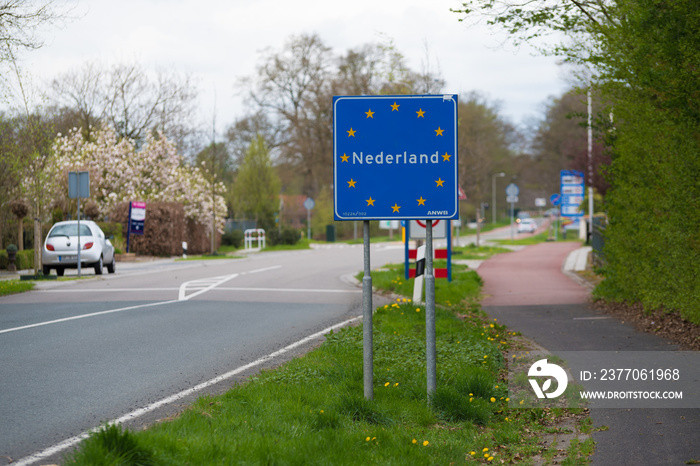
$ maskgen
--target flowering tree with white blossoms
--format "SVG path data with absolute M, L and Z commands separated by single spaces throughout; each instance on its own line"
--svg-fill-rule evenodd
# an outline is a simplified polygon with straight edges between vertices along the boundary
M 158 202 L 176 202 L 183 205 L 186 218 L 211 228 L 212 207 L 216 207 L 216 212 L 226 212 L 226 205 L 223 196 L 217 195 L 212 199 L 211 187 L 202 169 L 183 164 L 183 157 L 178 154 L 175 146 L 161 134 L 156 137 L 151 136 L 138 152 L 132 140 L 126 138 L 119 140 L 114 130 L 106 129 L 93 133 L 94 140 L 86 141 L 78 129 L 74 129 L 67 135 L 58 135 L 53 146 L 53 162 L 56 169 L 65 173 L 69 171 L 89 171 L 92 197 L 102 216 L 109 215 L 119 203 L 133 201 Z M 223 233 L 224 219 L 217 216 L 216 230 Z M 59 201 L 66 201 L 67 189 L 59 189 Z M 67 176 L 59 176 L 54 182 L 67 185 Z M 216 191 L 223 194 L 226 188 L 221 184 Z

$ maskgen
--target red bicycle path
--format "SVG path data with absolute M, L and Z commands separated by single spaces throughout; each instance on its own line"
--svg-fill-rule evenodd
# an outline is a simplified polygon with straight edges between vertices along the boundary
M 592 308 L 590 291 L 561 270 L 569 253 L 581 247 L 579 242 L 551 242 L 529 246 L 521 250 L 497 255 L 484 262 L 477 270 L 484 281 L 482 306 L 485 312 L 513 331 L 520 331 L 523 335 L 550 351 L 663 351 L 678 350 L 677 346 L 663 338 L 638 331 L 628 324 L 623 323 Z M 592 433 L 597 448 L 591 458 L 592 464 L 609 465 L 640 465 L 699 464 L 691 461 L 700 461 L 700 409 L 590 409 L 594 427 L 608 426 L 607 430 Z

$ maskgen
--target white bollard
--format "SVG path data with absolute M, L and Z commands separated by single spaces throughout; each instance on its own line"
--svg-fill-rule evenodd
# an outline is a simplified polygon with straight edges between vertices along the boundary
M 416 303 L 422 302 L 423 286 L 424 277 L 424 273 L 415 278 L 414 285 L 413 296 L 412 301 Z M 416 263 L 422 260 L 425 261 L 425 252 L 427 246 L 423 245 L 417 248 L 416 257 Z

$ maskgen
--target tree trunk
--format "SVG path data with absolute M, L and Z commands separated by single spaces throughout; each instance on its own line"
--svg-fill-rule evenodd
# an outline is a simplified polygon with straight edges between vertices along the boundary
M 23 218 L 18 218 L 18 233 L 17 246 L 19 251 L 20 251 L 24 250 L 23 243 Z
M 42 269 L 41 257 L 42 247 L 42 230 L 41 223 L 39 220 L 39 213 L 37 208 L 37 212 L 35 212 L 34 221 L 34 272 L 37 276 Z

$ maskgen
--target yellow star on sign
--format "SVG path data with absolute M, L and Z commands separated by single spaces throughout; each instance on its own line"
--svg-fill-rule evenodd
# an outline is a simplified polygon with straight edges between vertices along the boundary
M 444 182 L 445 181 L 440 178 L 437 181 L 436 179 L 437 186 L 435 187 L 444 187 L 443 184 Z
M 392 111 L 398 111 L 398 109 L 400 105 L 395 102 L 393 103 L 395 104 L 391 105 L 392 109 Z
M 401 208 L 401 207 L 397 205 L 397 204 L 396 202 L 394 206 L 392 206 L 392 208 L 394 213 L 398 213 L 400 208 Z
M 424 118 L 425 111 L 422 110 L 422 109 L 418 109 L 420 110 L 416 112 L 418 114 L 418 118 Z
M 448 161 L 449 163 L 450 159 L 451 155 L 450 155 L 446 152 L 443 156 L 442 154 L 443 160 L 444 161 Z
M 374 206 L 374 204 L 375 200 L 371 198 L 371 195 L 370 198 L 366 200 L 367 204 L 367 206 Z
M 347 156 L 344 152 L 343 156 L 340 157 L 343 163 L 344 162 L 348 162 L 349 156 Z
M 436 130 L 433 130 L 436 132 L 436 136 L 442 136 L 444 131 L 444 129 L 443 131 L 440 127 Z
M 426 199 L 423 199 L 421 195 L 421 198 L 417 199 L 418 205 L 423 205 L 424 207 Z
M 356 131 L 351 128 L 348 132 L 349 137 L 354 137 Z
M 347 182 L 349 186 L 350 187 L 354 188 L 355 187 L 356 181 L 354 181 L 351 177 L 351 180 Z
M 366 112 L 365 112 L 367 116 L 367 118 L 373 118 L 373 114 L 376 113 L 370 110 L 372 109 L 370 109 Z

